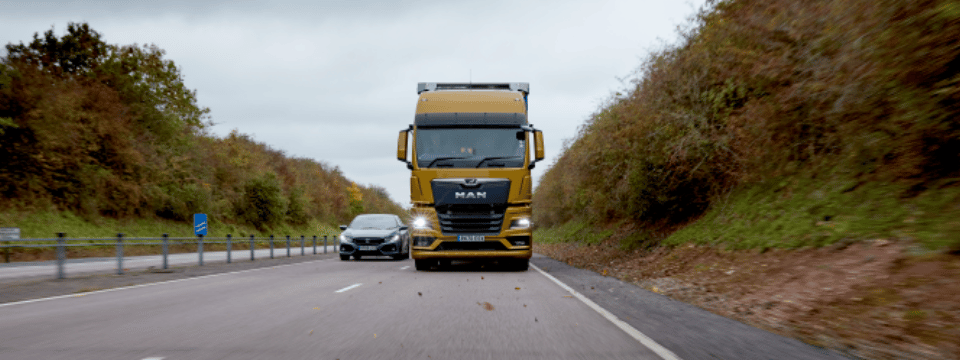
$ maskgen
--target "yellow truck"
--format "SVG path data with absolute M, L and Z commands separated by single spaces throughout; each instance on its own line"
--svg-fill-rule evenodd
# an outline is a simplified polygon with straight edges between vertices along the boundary
M 417 107 L 413 124 L 399 133 L 397 157 L 411 170 L 410 187 L 413 219 L 410 228 L 413 241 L 411 255 L 418 270 L 428 270 L 436 266 L 447 266 L 453 260 L 493 260 L 519 271 L 527 271 L 533 243 L 531 224 L 532 189 L 531 170 L 544 156 L 542 133 L 530 124 L 527 118 L 529 83 L 419 83 Z

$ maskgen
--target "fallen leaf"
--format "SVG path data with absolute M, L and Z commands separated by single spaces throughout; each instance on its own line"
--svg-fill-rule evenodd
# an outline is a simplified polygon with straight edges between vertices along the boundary
M 485 277 L 481 276 L 481 280 L 485 279 L 483 278 Z
M 417 295 L 422 296 L 422 293 L 420 292 L 417 293 L 419 294 Z
M 538 320 L 535 316 L 535 322 L 538 322 Z
M 378 282 L 378 284 L 382 284 L 382 280 L 381 282 Z
M 312 309 L 316 310 L 320 310 L 320 308 L 318 307 L 316 307 Z
M 515 290 L 520 290 L 520 287 L 516 287 Z
M 607 276 L 608 271 L 605 269 L 602 271 L 602 275 L 604 276 Z
M 313 331 L 314 330 L 310 330 L 309 336 L 310 335 L 312 335 Z
M 377 334 L 374 333 L 374 338 L 377 338 Z
M 525 307 L 527 307 L 527 305 L 525 304 L 522 305 Z
M 488 302 L 485 302 L 481 304 L 478 301 L 478 304 L 482 305 L 483 308 L 488 311 L 492 311 L 494 310 L 494 306 Z
M 573 297 L 570 295 L 564 295 L 564 297 L 569 298 Z

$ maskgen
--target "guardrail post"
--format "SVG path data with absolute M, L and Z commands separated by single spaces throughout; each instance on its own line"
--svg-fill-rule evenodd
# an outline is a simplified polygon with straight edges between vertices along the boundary
M 328 237 L 329 236 L 325 235 L 323 237 L 324 250 L 324 254 L 327 254 L 328 250 L 327 248 L 328 244 Z
M 199 266 L 203 266 L 203 247 L 204 243 L 203 241 L 204 237 L 202 234 L 198 234 L 198 250 L 199 262 Z
M 304 235 L 301 235 L 300 241 L 301 249 L 301 256 L 303 256 L 305 255 L 304 238 L 305 238 Z
M 290 251 L 290 235 L 286 235 L 286 256 L 289 257 L 291 256 Z
M 317 236 L 315 235 L 312 237 L 313 253 L 315 256 L 317 253 L 317 247 L 316 249 L 317 243 Z
M 274 257 L 274 235 L 271 234 L 269 237 L 270 253 L 270 258 L 273 259 Z
M 9 263 L 11 261 L 9 260 L 10 254 L 10 248 L 8 247 L 4 247 L 4 259 L 5 263 Z M 9 240 L 2 243 L 6 246 L 9 246 L 10 244 Z
M 162 234 L 162 268 L 164 269 L 168 269 L 168 256 L 169 252 L 168 245 L 168 235 L 169 234 L 166 233 Z
M 249 251 L 250 249 L 250 259 L 251 261 L 255 261 L 255 236 L 251 234 L 249 242 L 250 242 Z
M 64 247 L 65 243 L 64 236 L 65 238 L 65 233 L 61 232 L 57 234 L 57 247 L 56 251 L 57 259 L 57 279 L 64 279 L 65 277 L 64 273 L 65 251 Z
M 227 263 L 231 263 L 232 261 L 232 241 L 231 243 L 232 238 L 231 234 L 227 234 Z
M 117 236 L 116 250 L 117 262 L 117 274 L 122 276 L 123 272 L 123 233 L 118 233 Z

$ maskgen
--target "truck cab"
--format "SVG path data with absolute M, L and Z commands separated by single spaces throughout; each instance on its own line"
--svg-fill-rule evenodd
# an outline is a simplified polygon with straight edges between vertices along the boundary
M 471 259 L 489 259 L 504 263 L 518 270 L 526 270 L 532 253 L 532 188 L 531 171 L 544 156 L 542 133 L 530 124 L 527 118 L 529 83 L 419 83 L 416 111 L 413 123 L 399 133 L 397 157 L 411 170 L 410 184 L 412 221 L 410 230 L 413 240 L 411 254 L 418 270 L 424 270 L 456 260 Z

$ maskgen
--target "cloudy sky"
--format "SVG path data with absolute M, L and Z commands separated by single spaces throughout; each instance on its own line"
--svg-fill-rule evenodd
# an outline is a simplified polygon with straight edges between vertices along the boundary
M 197 90 L 199 104 L 212 109 L 213 134 L 224 136 L 234 128 L 292 156 L 311 158 L 340 168 L 351 181 L 384 187 L 396 202 L 409 206 L 408 169 L 395 158 L 397 133 L 413 121 L 417 82 L 530 82 L 529 120 L 545 132 L 546 164 L 552 164 L 564 141 L 575 136 L 578 127 L 611 93 L 624 87 L 621 79 L 629 78 L 649 51 L 675 42 L 677 25 L 681 25 L 703 5 L 704 0 L 526 1 L 215 1 L 196 0 L 136 1 L 0 1 L 0 44 L 29 42 L 34 33 L 53 29 L 60 36 L 69 22 L 87 22 L 111 44 L 155 43 L 181 68 L 187 87 Z M 547 167 L 542 165 L 534 170 L 535 183 Z

